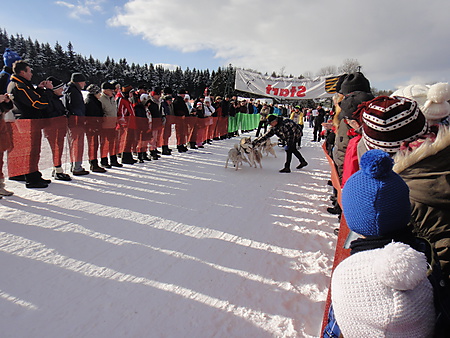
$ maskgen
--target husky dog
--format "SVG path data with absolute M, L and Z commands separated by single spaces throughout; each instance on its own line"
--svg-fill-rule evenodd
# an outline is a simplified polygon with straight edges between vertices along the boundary
M 276 159 L 277 157 L 274 148 L 277 144 L 278 143 L 271 143 L 271 141 L 272 140 L 268 139 L 260 144 L 259 145 L 259 149 L 260 149 L 262 154 L 266 154 L 264 155 L 267 156 L 270 154 L 272 154 Z
M 233 148 L 230 149 L 228 153 L 228 157 L 226 161 L 225 168 L 229 167 L 228 166 L 229 161 L 231 160 L 231 161 L 235 167 L 235 170 L 238 170 L 240 164 L 241 166 L 243 162 L 245 162 L 249 163 L 244 154 L 244 153 L 239 144 L 235 144 Z
M 257 147 L 253 147 L 251 138 L 249 137 L 245 137 L 240 140 L 240 145 L 248 159 L 250 166 L 254 166 L 256 168 L 258 163 L 260 167 L 261 169 L 262 167 L 261 161 L 262 157 L 261 151 Z

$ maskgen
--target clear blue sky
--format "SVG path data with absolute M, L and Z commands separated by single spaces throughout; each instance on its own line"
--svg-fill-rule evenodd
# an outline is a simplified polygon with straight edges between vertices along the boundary
M 17 34 L 54 45 L 57 40 L 65 49 L 70 40 L 77 53 L 104 61 L 107 55 L 115 59 L 126 58 L 128 62 L 177 65 L 184 69 L 191 68 L 216 70 L 219 66 L 231 64 L 238 67 L 254 69 L 260 72 L 315 75 L 324 67 L 341 66 L 345 59 L 357 59 L 362 66 L 362 70 L 376 89 L 394 89 L 399 86 L 416 83 L 448 82 L 450 76 L 449 47 L 448 41 L 450 28 L 450 0 L 434 0 L 426 3 L 407 0 L 381 0 L 377 1 L 345 0 L 338 2 L 331 0 L 312 1 L 308 0 L 289 0 L 275 2 L 268 0 L 250 0 L 246 1 L 226 0 L 132 0 L 126 1 L 84 0 L 46 1 L 26 0 L 21 1 L 11 1 L 2 6 L 0 27 L 6 29 L 9 34 Z

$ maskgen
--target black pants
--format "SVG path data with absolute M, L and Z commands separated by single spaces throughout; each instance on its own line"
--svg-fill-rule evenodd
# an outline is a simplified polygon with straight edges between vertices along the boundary
M 313 140 L 316 141 L 320 141 L 321 137 L 320 134 L 322 130 L 322 124 L 318 122 L 319 123 L 315 123 L 314 126 L 313 134 L 314 134 Z
M 290 142 L 285 148 L 286 153 L 286 157 L 285 168 L 289 168 L 290 170 L 291 159 L 292 161 L 292 155 L 295 155 L 301 163 L 305 163 L 306 161 L 301 154 L 297 148 L 298 140 L 293 141 L 295 142 Z

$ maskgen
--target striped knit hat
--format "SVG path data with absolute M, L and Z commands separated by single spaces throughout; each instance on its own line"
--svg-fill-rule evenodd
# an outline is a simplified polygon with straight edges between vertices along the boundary
M 395 97 L 379 96 L 372 100 L 367 102 L 359 109 L 358 114 L 360 114 L 363 125 L 363 141 L 368 149 L 380 149 L 392 154 L 396 153 L 399 150 L 402 143 L 412 141 L 424 134 L 428 131 L 428 124 L 416 101 L 402 97 Z

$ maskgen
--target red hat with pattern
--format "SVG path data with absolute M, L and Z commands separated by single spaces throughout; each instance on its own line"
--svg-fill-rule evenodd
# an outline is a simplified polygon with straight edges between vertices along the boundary
M 362 108 L 360 107 L 359 111 L 363 125 L 363 141 L 368 149 L 380 149 L 392 154 L 397 152 L 403 142 L 413 141 L 428 131 L 428 125 L 424 115 L 420 110 L 416 101 L 402 97 L 394 97 L 380 96 L 372 100 L 364 103 Z

